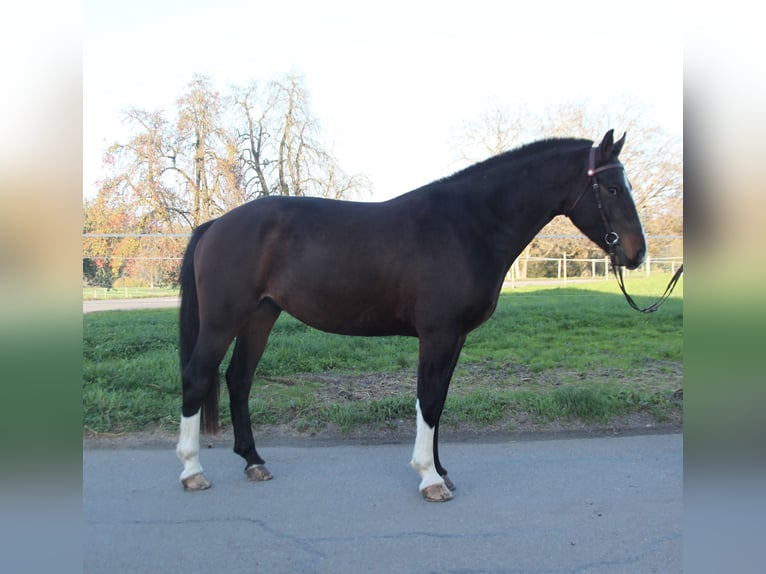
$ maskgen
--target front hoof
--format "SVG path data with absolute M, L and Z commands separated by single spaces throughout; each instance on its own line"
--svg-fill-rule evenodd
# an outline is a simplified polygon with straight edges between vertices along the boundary
M 246 468 L 245 471 L 249 481 L 266 481 L 270 480 L 274 477 L 264 464 L 257 464 Z
M 184 490 L 193 491 L 205 490 L 211 487 L 211 483 L 206 479 L 202 473 L 197 473 L 181 480 Z
M 445 502 L 452 499 L 453 495 L 449 488 L 444 483 L 438 483 L 426 487 L 421 490 L 424 500 L 431 502 Z
M 441 477 L 444 481 L 445 486 L 451 491 L 455 491 L 456 487 L 454 483 L 450 480 L 446 474 Z

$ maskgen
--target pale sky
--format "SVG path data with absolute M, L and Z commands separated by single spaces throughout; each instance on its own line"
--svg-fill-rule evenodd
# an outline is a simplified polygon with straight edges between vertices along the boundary
M 541 0 L 519 2 L 512 0 L 394 0 L 372 3 L 343 0 L 219 0 L 215 2 L 199 0 L 85 0 L 83 45 L 84 101 L 84 194 L 91 196 L 100 173 L 102 152 L 109 143 L 127 139 L 120 112 L 128 107 L 174 111 L 174 102 L 195 73 L 209 75 L 219 90 L 254 79 L 268 80 L 275 74 L 294 71 L 304 74 L 314 113 L 320 120 L 329 145 L 346 173 L 366 173 L 376 190 L 375 200 L 389 198 L 451 173 L 457 167 L 449 136 L 464 121 L 495 105 L 517 105 L 534 111 L 565 101 L 607 102 L 626 95 L 634 96 L 652 107 L 658 122 L 670 133 L 681 134 L 683 109 L 683 54 L 681 4 L 675 0 L 645 0 L 640 2 Z

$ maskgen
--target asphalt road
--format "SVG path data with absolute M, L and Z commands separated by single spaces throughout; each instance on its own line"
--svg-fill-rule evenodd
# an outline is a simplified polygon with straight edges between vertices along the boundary
M 83 313 L 99 311 L 126 310 L 160 308 L 169 308 L 181 306 L 179 297 L 150 297 L 148 298 L 121 299 L 83 300 Z
M 263 484 L 246 482 L 241 461 L 227 446 L 204 449 L 200 459 L 214 488 L 204 492 L 184 493 L 176 479 L 181 468 L 172 449 L 85 449 L 83 453 L 83 511 L 85 527 L 85 571 L 92 573 L 333 573 L 553 573 L 557 574 L 682 573 L 682 434 L 520 441 L 511 439 L 442 444 L 441 456 L 457 486 L 454 501 L 439 504 L 423 502 L 417 489 L 418 477 L 408 466 L 412 445 L 266 445 L 259 450 L 276 478 Z

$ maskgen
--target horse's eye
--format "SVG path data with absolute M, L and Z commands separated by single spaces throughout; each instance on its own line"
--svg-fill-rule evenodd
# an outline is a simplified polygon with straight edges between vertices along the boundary
M 618 194 L 618 188 L 616 187 L 608 187 L 607 190 L 610 195 L 615 196 Z

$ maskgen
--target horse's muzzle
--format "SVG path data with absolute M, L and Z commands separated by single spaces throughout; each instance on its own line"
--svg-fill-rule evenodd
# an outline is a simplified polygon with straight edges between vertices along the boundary
M 617 265 L 623 266 L 630 270 L 636 269 L 644 260 L 646 256 L 646 245 L 643 234 L 622 237 L 616 246 L 615 257 Z

